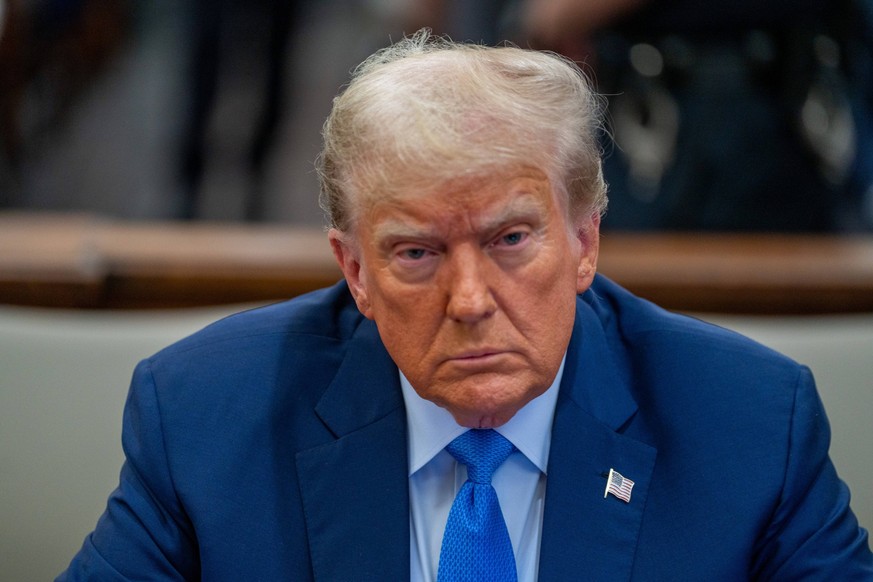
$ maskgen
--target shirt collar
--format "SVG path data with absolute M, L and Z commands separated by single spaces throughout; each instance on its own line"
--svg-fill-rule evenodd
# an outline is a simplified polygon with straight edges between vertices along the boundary
M 410 476 L 426 464 L 453 440 L 468 429 L 457 424 L 449 412 L 430 401 L 420 397 L 404 375 L 400 372 L 400 380 L 407 413 L 409 472 Z M 556 376 L 548 390 L 524 406 L 505 424 L 496 430 L 504 436 L 542 472 L 546 474 L 553 418 L 566 358 L 565 354 Z

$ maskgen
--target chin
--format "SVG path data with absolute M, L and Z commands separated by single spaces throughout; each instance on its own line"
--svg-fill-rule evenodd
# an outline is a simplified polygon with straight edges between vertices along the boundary
M 520 384 L 511 385 L 502 374 L 498 379 L 478 377 L 473 383 L 465 382 L 450 392 L 444 391 L 440 394 L 442 398 L 428 398 L 450 412 L 459 425 L 471 428 L 496 428 L 506 423 L 523 407 L 531 400 L 541 394 L 545 390 L 535 390 L 528 386 Z M 496 386 L 503 387 L 502 393 Z
M 478 428 L 482 429 L 497 428 L 501 426 L 510 420 L 511 416 L 509 417 L 483 417 L 479 419 L 478 426 L 470 428 Z
M 447 408 L 459 425 L 471 428 L 496 428 L 501 426 L 510 420 L 521 407 L 515 407 L 508 409 L 504 408 L 500 410 L 491 411 L 473 410 L 467 410 L 459 411 L 447 406 Z
M 473 416 L 466 416 L 460 417 L 456 415 L 454 417 L 456 422 L 460 425 L 472 429 L 481 429 L 498 428 L 507 422 L 512 417 L 506 417 L 484 416 L 479 417 Z

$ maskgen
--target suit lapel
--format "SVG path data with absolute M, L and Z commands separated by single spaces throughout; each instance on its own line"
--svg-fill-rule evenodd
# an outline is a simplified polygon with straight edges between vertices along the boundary
M 318 580 L 401 580 L 409 577 L 409 509 L 407 471 L 406 417 L 396 368 L 379 339 L 375 325 L 365 320 L 350 341 L 348 351 L 336 376 L 316 407 L 316 411 L 338 440 L 298 453 L 296 459 L 308 533 L 314 578 Z
M 630 578 L 639 531 L 656 454 L 655 448 L 618 432 L 636 413 L 636 406 L 604 332 L 604 325 L 586 303 L 579 301 L 573 338 L 569 347 L 552 433 L 539 572 L 541 580 L 575 579 L 589 577 L 625 580 Z M 606 476 L 611 468 L 635 482 L 630 502 L 626 503 L 611 495 L 604 497 L 607 481 Z

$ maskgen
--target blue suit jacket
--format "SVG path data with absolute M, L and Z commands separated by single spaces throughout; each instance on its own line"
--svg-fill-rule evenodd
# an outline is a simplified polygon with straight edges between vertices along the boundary
M 61 580 L 352 580 L 403 580 L 409 577 L 409 519 L 405 411 L 396 369 L 373 324 L 359 314 L 344 284 L 288 302 L 232 316 L 166 349 L 137 366 L 124 415 L 123 443 L 127 459 L 106 511 Z M 663 311 L 601 277 L 579 301 L 553 428 L 540 559 L 540 580 L 873 580 L 873 563 L 865 533 L 849 509 L 849 494 L 828 459 L 829 428 L 808 369 L 733 333 Z M 630 503 L 603 494 L 610 467 L 636 482 Z

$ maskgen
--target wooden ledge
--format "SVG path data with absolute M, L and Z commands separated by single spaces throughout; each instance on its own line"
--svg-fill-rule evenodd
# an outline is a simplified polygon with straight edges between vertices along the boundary
M 696 234 L 650 234 L 606 233 L 602 238 L 599 270 L 636 293 L 670 309 L 686 311 L 746 314 L 807 314 L 873 312 L 873 236 Z
M 133 309 L 186 307 L 279 300 L 332 284 L 341 277 L 323 230 L 279 225 L 252 225 L 209 223 L 147 223 L 112 221 L 85 215 L 48 215 L 0 212 L 0 303 L 53 307 Z M 741 314 L 812 314 L 873 312 L 873 237 L 697 234 L 645 234 L 609 232 L 602 236 L 599 271 L 640 295 L 672 310 Z

